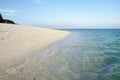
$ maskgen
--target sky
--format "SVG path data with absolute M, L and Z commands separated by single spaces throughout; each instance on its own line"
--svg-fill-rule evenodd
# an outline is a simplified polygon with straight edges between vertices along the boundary
M 19 24 L 29 25 L 40 26 L 51 28 L 120 28 L 120 0 L 0 0 L 0 12 L 3 16 L 6 19 L 10 19 L 14 21 Z

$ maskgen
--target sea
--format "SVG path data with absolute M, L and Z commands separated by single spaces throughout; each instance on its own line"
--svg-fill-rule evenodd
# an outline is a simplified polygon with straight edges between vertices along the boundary
M 62 40 L 59 41 L 51 45 L 45 49 L 32 56 L 30 63 L 33 63 L 28 66 L 34 66 L 34 68 L 30 67 L 28 71 L 30 71 L 31 74 L 32 72 L 33 80 L 120 80 L 120 29 L 72 29 L 66 30 L 68 29 L 62 31 L 67 31 L 71 32 L 71 34 Z

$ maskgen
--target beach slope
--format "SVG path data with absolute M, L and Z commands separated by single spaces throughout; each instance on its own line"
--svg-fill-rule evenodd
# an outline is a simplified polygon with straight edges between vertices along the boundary
M 68 35 L 70 33 L 65 31 L 56 30 L 41 28 L 26 26 L 21 25 L 5 24 L 0 24 L 0 65 L 1 63 L 0 67 L 0 71 L 3 71 L 3 74 L 6 69 L 18 64 L 22 61 L 20 60 L 24 60 L 28 55 L 36 53 L 37 51 L 45 48 L 49 45 L 57 41 L 62 39 Z

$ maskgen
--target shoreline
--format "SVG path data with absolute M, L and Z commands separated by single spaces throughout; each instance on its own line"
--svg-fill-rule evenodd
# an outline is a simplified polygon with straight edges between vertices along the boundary
M 4 73 L 6 72 L 4 71 L 12 67 L 13 66 L 20 64 L 21 64 L 21 62 L 25 60 L 25 58 L 31 54 L 36 53 L 38 50 L 47 48 L 50 45 L 60 40 L 61 40 L 70 34 L 70 32 L 58 30 L 49 29 L 45 28 L 41 28 L 29 26 L 21 25 L 5 24 L 0 23 L 0 62 L 1 64 L 0 68 L 0 72 L 1 70 L 3 74 Z M 1 74 L 0 77 L 2 76 Z

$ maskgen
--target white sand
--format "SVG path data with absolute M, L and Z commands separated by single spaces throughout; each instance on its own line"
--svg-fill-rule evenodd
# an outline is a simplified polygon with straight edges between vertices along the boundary
M 18 64 L 23 60 L 30 54 L 36 53 L 38 50 L 46 48 L 46 47 L 52 43 L 62 39 L 68 35 L 70 33 L 68 32 L 57 30 L 48 29 L 42 28 L 31 27 L 20 25 L 4 24 L 0 24 L 0 71 L 1 71 L 0 75 L 1 77 L 3 73 L 4 75 L 4 71 L 9 68 Z

